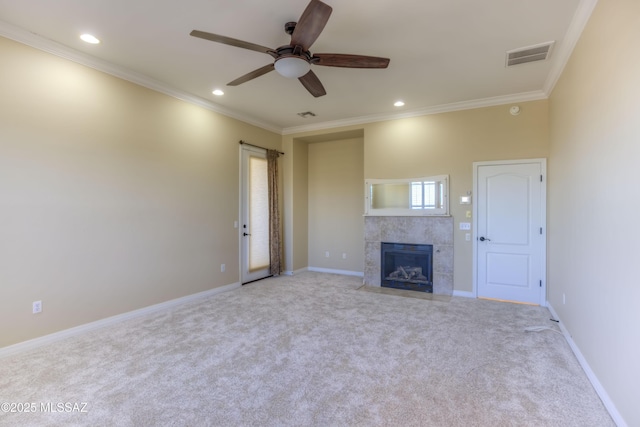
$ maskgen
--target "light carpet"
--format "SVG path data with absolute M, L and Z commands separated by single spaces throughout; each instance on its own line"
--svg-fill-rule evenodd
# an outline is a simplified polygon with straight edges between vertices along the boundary
M 0 402 L 33 402 L 39 407 L 35 413 L 0 413 L 1 426 L 358 426 L 609 426 L 614 425 L 562 335 L 553 331 L 525 332 L 525 328 L 539 326 L 558 329 L 546 308 L 454 297 L 446 300 L 429 300 L 360 291 L 361 278 L 309 272 L 290 277 L 271 278 L 164 311 L 118 324 L 0 360 Z M 86 404 L 82 412 L 46 411 L 48 403 Z

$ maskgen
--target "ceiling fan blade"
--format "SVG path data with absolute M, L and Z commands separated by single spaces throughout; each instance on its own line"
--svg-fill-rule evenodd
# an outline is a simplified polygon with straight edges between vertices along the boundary
M 353 68 L 387 68 L 390 61 L 388 58 L 346 54 L 326 54 L 314 54 L 312 60 L 314 65 Z M 315 59 L 319 59 L 316 62 Z
M 191 36 L 200 38 L 211 41 L 242 48 L 260 52 L 270 54 L 270 52 L 273 52 L 273 49 L 252 43 L 228 37 L 224 36 L 201 31 L 197 30 L 193 30 L 190 34 Z
M 318 0 L 311 0 L 301 16 L 295 27 L 294 31 L 291 38 L 291 46 L 301 46 L 306 52 L 318 37 L 324 28 L 332 12 L 332 8 L 328 5 Z
M 261 76 L 275 69 L 274 64 L 269 64 L 265 66 L 257 69 L 242 76 L 227 84 L 229 86 L 236 86 Z
M 319 79 L 313 71 L 309 71 L 308 73 L 298 79 L 303 85 L 314 97 L 318 97 L 322 96 L 326 94 L 326 92 L 322 84 Z

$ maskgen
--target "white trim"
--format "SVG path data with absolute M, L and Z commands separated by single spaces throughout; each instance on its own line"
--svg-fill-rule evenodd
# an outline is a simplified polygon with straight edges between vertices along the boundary
M 307 267 L 305 267 L 294 271 L 288 270 L 283 272 L 282 274 L 284 275 L 293 276 L 304 272 L 309 271 Z
M 364 277 L 364 273 L 363 272 L 344 270 L 331 269 L 315 267 L 308 267 L 307 269 L 308 271 L 317 272 L 336 274 L 343 275 L 351 276 Z
M 549 98 L 544 91 L 533 91 L 522 93 L 461 102 L 439 105 L 411 110 L 401 114 L 378 114 L 324 122 L 302 126 L 290 127 L 282 129 L 282 135 L 286 135 L 319 130 L 323 130 L 348 126 L 366 124 L 384 121 L 423 116 L 457 111 L 496 106 L 515 103 L 541 100 Z
M 135 310 L 95 321 L 60 331 L 40 337 L 12 345 L 0 348 L 0 359 L 31 350 L 72 337 L 78 336 L 91 331 L 114 325 L 121 322 L 144 316 L 149 314 L 168 309 L 190 302 L 195 301 L 224 292 L 240 288 L 241 284 L 237 282 L 232 284 L 218 287 L 205 291 L 189 295 Z
M 452 295 L 454 296 L 468 298 L 477 298 L 476 294 L 472 291 L 466 291 L 454 290 Z
M 284 135 L 356 125 L 392 120 L 479 108 L 489 107 L 515 103 L 548 99 L 563 71 L 596 5 L 598 0 L 581 0 L 577 8 L 562 43 L 554 45 L 554 59 L 551 69 L 541 90 L 508 95 L 433 106 L 408 111 L 402 114 L 379 114 L 325 122 L 301 126 L 290 127 L 282 129 L 282 134 Z
M 0 35 L 35 48 L 112 75 L 184 101 L 281 135 L 285 135 L 357 125 L 464 110 L 547 99 L 562 73 L 597 3 L 597 0 L 581 0 L 562 43 L 555 47 L 554 62 L 541 91 L 540 90 L 433 106 L 407 111 L 401 114 L 377 114 L 292 127 L 282 128 L 253 117 L 226 108 L 213 102 L 174 88 L 164 83 L 68 47 L 0 20 Z
M 247 235 L 251 235 L 252 231 L 251 214 L 251 194 L 252 169 L 250 165 L 252 159 L 258 159 L 267 165 L 267 149 L 247 144 L 240 144 L 241 157 L 240 174 L 240 219 L 238 235 L 240 239 L 239 253 L 240 255 L 240 280 L 243 284 L 248 283 L 271 276 L 269 264 L 251 269 L 251 246 L 250 241 L 246 239 L 245 232 L 250 231 Z M 269 240 L 260 242 L 265 246 L 261 248 L 269 257 Z M 266 184 L 268 172 L 265 170 L 263 183 Z M 269 212 L 265 212 L 264 217 L 268 219 Z M 266 195 L 269 189 L 264 188 Z
M 554 319 L 559 320 L 558 324 L 566 340 L 596 392 L 615 423 L 619 427 L 626 427 L 627 425 L 624 419 L 615 406 L 615 405 L 593 371 L 577 345 L 573 340 L 571 335 L 564 325 L 562 321 L 553 308 L 551 304 L 547 301 L 546 304 Z
M 543 230 L 542 239 L 541 270 L 542 289 L 539 304 L 544 307 L 547 303 L 546 301 L 547 287 L 547 267 L 546 263 L 547 253 L 547 223 L 546 219 L 547 211 L 547 175 L 546 158 L 537 158 L 533 159 L 524 159 L 493 161 L 473 162 L 473 193 L 476 200 L 473 204 L 472 211 L 473 221 L 472 230 L 472 284 L 473 288 L 472 292 L 476 298 L 478 295 L 477 258 L 477 246 L 478 212 L 477 208 L 478 192 L 478 170 L 479 166 L 511 165 L 516 164 L 525 164 L 536 163 L 540 164 L 540 169 L 543 179 L 541 190 L 541 226 Z
M 549 97 L 563 72 L 584 29 L 596 5 L 598 0 L 581 0 L 579 5 L 573 17 L 562 44 L 560 46 L 556 46 L 554 54 L 556 57 L 551 69 L 543 86 L 543 92 Z
M 174 88 L 163 82 L 151 78 L 147 76 L 73 49 L 2 21 L 0 21 L 0 36 L 2 36 L 73 62 L 95 69 L 155 91 L 232 118 L 261 128 L 272 132 L 280 134 L 282 129 L 255 118 L 228 109 L 205 99 Z
M 244 144 L 239 144 L 238 173 L 239 171 L 238 190 L 238 226 L 236 232 L 237 232 L 238 252 L 238 276 L 242 281 L 243 269 L 243 248 L 242 244 L 243 216 L 243 177 L 244 170 L 243 159 L 243 152 Z
M 536 91 L 433 106 L 407 111 L 401 114 L 378 114 L 325 122 L 301 126 L 282 128 L 253 117 L 231 110 L 205 99 L 174 88 L 161 81 L 156 80 L 144 75 L 68 47 L 0 20 L 0 35 L 13 40 L 60 57 L 114 76 L 181 100 L 261 128 L 281 135 L 285 135 L 309 131 L 329 129 L 352 125 L 356 125 L 449 112 L 514 103 L 546 99 L 548 95 L 543 91 Z
M 401 179 L 365 179 L 365 197 L 364 216 L 449 216 L 449 175 L 439 175 L 435 176 Z M 429 181 L 440 182 L 444 182 L 443 189 L 443 196 L 444 202 L 443 207 L 430 209 L 412 209 L 411 207 L 401 208 L 374 208 L 372 205 L 373 201 L 371 196 L 373 192 L 371 187 L 376 184 L 407 184 L 407 205 L 411 204 L 412 190 L 411 185 L 416 182 L 431 182 Z

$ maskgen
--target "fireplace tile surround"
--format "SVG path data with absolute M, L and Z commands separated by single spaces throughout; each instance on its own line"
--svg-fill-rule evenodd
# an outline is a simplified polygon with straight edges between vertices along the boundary
M 398 243 L 425 244 L 433 245 L 433 294 L 453 295 L 453 262 L 454 254 L 453 250 L 454 224 L 453 217 L 420 216 L 412 217 L 390 216 L 365 216 L 365 225 L 364 229 L 365 241 L 364 285 L 381 287 L 381 242 Z

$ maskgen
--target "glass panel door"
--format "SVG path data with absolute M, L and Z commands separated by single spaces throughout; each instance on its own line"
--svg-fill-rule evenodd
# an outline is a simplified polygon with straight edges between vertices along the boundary
M 242 200 L 241 255 L 241 282 L 245 283 L 269 276 L 270 253 L 269 244 L 269 217 L 267 163 L 265 150 L 242 146 Z

